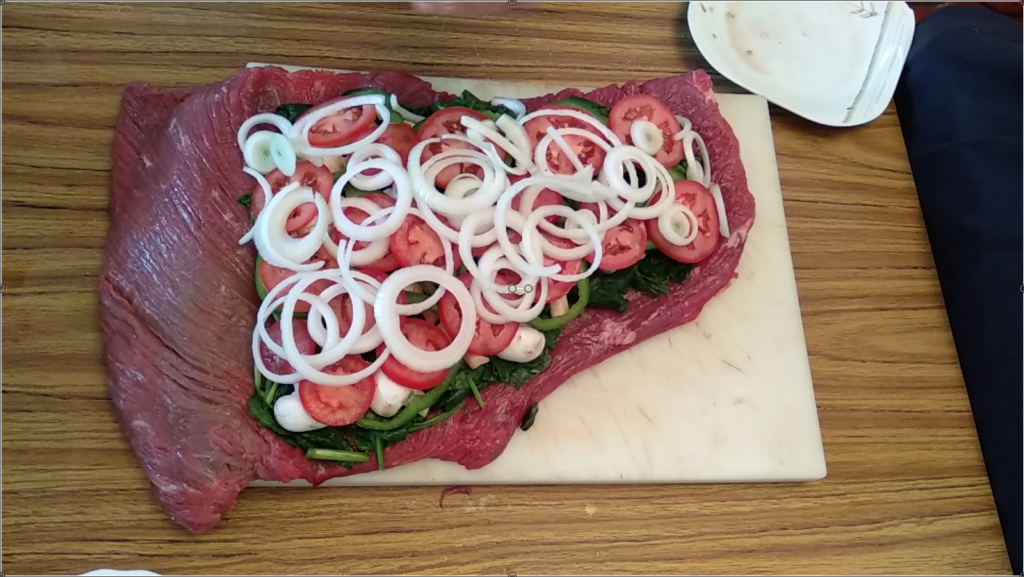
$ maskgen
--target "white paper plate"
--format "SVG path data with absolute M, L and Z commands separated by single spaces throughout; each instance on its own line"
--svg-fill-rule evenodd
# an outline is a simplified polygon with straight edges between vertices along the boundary
M 697 46 L 710 65 L 731 81 L 804 118 L 829 126 L 854 126 L 872 121 L 883 112 L 893 95 L 913 37 L 915 22 L 913 12 L 905 2 L 690 2 L 687 16 L 689 29 Z

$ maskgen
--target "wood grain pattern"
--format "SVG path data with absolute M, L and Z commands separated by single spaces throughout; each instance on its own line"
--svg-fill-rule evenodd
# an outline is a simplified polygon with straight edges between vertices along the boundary
M 845 130 L 823 128 L 774 110 L 777 151 L 829 472 L 824 482 L 800 485 L 587 487 L 481 487 L 438 506 L 439 488 L 248 490 L 221 528 L 201 538 L 186 534 L 162 515 L 114 420 L 106 389 L 95 290 L 105 233 L 110 141 L 122 87 L 137 79 L 168 85 L 214 82 L 252 60 L 359 69 L 400 69 L 422 74 L 594 85 L 659 76 L 703 66 L 679 22 L 684 7 L 672 4 L 552 3 L 485 20 L 417 16 L 403 4 L 6 4 L 3 8 L 3 329 L 3 570 L 8 573 L 79 573 L 99 567 L 145 568 L 164 573 L 641 573 L 1008 573 L 1008 565 L 894 109 L 867 127 Z M 718 77 L 720 91 L 735 89 Z

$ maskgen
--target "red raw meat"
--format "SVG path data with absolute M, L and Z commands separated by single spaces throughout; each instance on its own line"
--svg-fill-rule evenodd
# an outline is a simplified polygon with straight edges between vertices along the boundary
M 237 127 L 248 117 L 288 102 L 321 102 L 354 88 L 375 88 L 397 93 L 401 100 L 420 106 L 451 95 L 435 92 L 427 83 L 404 73 L 339 74 L 307 71 L 289 74 L 278 68 L 243 69 L 219 84 L 175 91 L 135 84 L 126 88 L 114 139 L 109 231 L 100 283 L 100 309 L 111 394 L 120 424 L 152 483 L 156 497 L 171 518 L 193 532 L 203 533 L 217 525 L 245 486 L 255 479 L 286 482 L 301 478 L 317 484 L 333 477 L 376 470 L 374 460 L 351 469 L 312 460 L 259 425 L 248 413 L 247 402 L 252 393 L 251 330 L 258 302 L 253 283 L 254 249 L 236 244 L 248 226 L 248 214 L 235 200 L 253 187 L 236 144 Z M 755 213 L 734 133 L 718 111 L 707 75 L 701 72 L 601 89 L 586 95 L 608 107 L 624 95 L 643 92 L 658 96 L 674 113 L 687 115 L 705 139 L 725 202 L 732 235 L 709 260 L 694 268 L 687 282 L 660 298 L 633 292 L 627 313 L 591 309 L 564 331 L 548 370 L 518 390 L 496 385 L 485 389 L 486 411 L 469 402 L 470 414 L 460 413 L 385 450 L 385 465 L 392 467 L 426 458 L 453 461 L 473 470 L 489 463 L 503 451 L 526 411 L 573 375 L 644 340 L 695 319 L 707 301 L 731 281 Z M 527 100 L 530 110 L 574 92 Z

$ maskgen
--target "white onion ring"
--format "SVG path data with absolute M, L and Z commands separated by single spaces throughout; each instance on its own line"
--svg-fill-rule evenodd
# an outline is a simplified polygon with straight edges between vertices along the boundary
M 461 119 L 461 124 L 466 127 L 467 131 L 472 130 L 478 132 L 481 136 L 490 140 L 493 144 L 501 147 L 504 151 L 513 156 L 517 164 L 516 168 L 508 167 L 501 158 L 497 159 L 507 172 L 514 174 L 524 174 L 534 165 L 529 156 L 529 148 L 521 149 L 507 138 L 477 119 L 464 115 Z M 480 142 L 479 146 L 486 151 L 486 142 Z
M 269 183 L 259 172 L 248 167 L 244 167 L 243 172 L 253 177 L 257 182 L 264 197 L 264 207 L 268 204 L 273 195 L 271 187 Z M 239 241 L 239 245 L 243 245 L 249 242 L 253 239 L 255 232 L 255 223 Z M 254 198 L 252 198 L 250 203 L 254 202 Z
M 369 94 L 345 98 L 328 106 L 323 107 L 300 118 L 291 128 L 289 135 L 295 146 L 296 152 L 303 155 L 317 155 L 321 156 L 350 154 L 377 140 L 382 133 L 386 130 L 390 122 L 390 111 L 385 105 L 384 96 L 377 94 Z M 374 106 L 381 122 L 372 133 L 355 142 L 338 147 L 324 148 L 314 147 L 309 143 L 308 136 L 310 128 L 321 119 L 326 118 L 348 108 L 361 107 L 368 105 Z
M 275 132 L 266 130 L 260 130 L 249 136 L 245 141 L 242 149 L 244 162 L 250 168 L 261 174 L 266 174 L 272 171 L 276 166 L 269 153 L 270 141 L 274 136 L 280 134 Z
M 664 238 L 669 242 L 678 246 L 686 246 L 690 244 L 695 240 L 699 230 L 699 224 L 695 216 L 689 208 L 681 204 L 673 204 L 672 210 L 665 213 L 658 217 L 657 222 L 658 228 Z M 677 222 L 685 222 L 687 226 L 687 231 L 685 235 L 681 234 L 676 230 L 674 224 Z M 682 221 L 678 220 L 682 216 Z
M 401 106 L 395 94 L 390 94 L 390 104 L 392 109 L 397 112 L 407 121 L 415 123 L 425 120 L 425 117 L 414 113 Z
M 597 270 L 602 258 L 602 237 L 593 224 L 578 212 L 566 206 L 545 206 L 534 211 L 526 220 L 524 227 L 522 247 L 528 258 L 535 260 L 542 260 L 542 256 L 535 254 L 534 236 L 540 239 L 540 243 L 544 248 L 545 254 L 557 260 L 582 258 L 592 253 L 591 265 L 586 271 L 576 274 L 556 274 L 549 276 L 553 280 L 563 282 L 575 282 L 590 276 Z M 591 247 L 584 245 L 576 249 L 563 249 L 552 244 L 539 233 L 537 227 L 540 221 L 550 215 L 558 215 L 578 224 L 589 236 Z M 581 253 L 580 248 L 587 251 Z M 572 255 L 562 257 L 557 255 Z
M 374 263 L 385 257 L 389 249 L 389 243 L 387 237 L 370 242 L 368 246 L 352 252 L 348 256 L 348 260 L 351 266 L 363 266 Z M 367 198 L 359 197 L 350 198 L 346 197 L 340 201 L 342 209 L 352 207 L 365 213 L 369 216 L 362 222 L 364 223 L 372 216 L 385 209 Z M 337 247 L 328 235 L 324 242 L 324 246 L 332 256 L 337 257 Z M 389 213 L 393 212 L 393 208 L 387 207 Z
M 508 184 L 504 169 L 495 166 L 484 153 L 472 150 L 460 149 L 445 151 L 430 158 L 425 165 L 421 165 L 422 151 L 430 144 L 442 142 L 442 138 L 430 138 L 422 141 L 411 149 L 408 159 L 409 175 L 414 193 L 421 204 L 425 204 L 433 210 L 447 214 L 466 215 L 492 205 Z M 453 157 L 461 158 L 458 162 L 468 162 L 480 166 L 484 172 L 484 178 L 479 190 L 472 196 L 458 200 L 447 197 L 436 190 L 432 177 L 429 182 L 423 171 L 433 169 L 440 162 Z M 481 148 L 468 137 L 451 134 L 445 135 L 444 140 L 454 140 L 468 143 L 475 147 Z
M 613 146 L 622 145 L 621 140 L 606 126 L 594 117 L 584 112 L 570 109 L 544 109 L 542 108 L 519 119 L 522 125 L 534 118 L 545 116 L 568 116 L 584 122 L 598 130 L 600 134 Z
M 326 203 L 321 196 L 308 187 L 302 187 L 297 183 L 292 183 L 279 191 L 262 210 L 255 223 L 253 236 L 259 255 L 271 265 L 297 271 L 310 271 L 319 269 L 323 266 L 322 262 L 302 264 L 313 256 L 323 243 L 329 223 L 329 216 Z M 310 202 L 314 203 L 318 212 L 316 223 L 307 236 L 299 238 L 293 238 L 287 233 L 285 225 L 289 216 L 294 209 L 301 205 Z
M 634 146 L 646 154 L 653 156 L 661 149 L 664 142 L 664 138 L 659 127 L 651 122 L 643 120 L 635 120 L 630 127 L 630 136 Z
M 353 153 L 348 159 L 349 166 L 356 165 L 372 158 L 382 158 L 398 165 L 402 164 L 401 156 L 392 148 L 382 143 L 373 143 Z M 360 173 L 356 173 L 351 177 L 350 182 L 355 188 L 364 191 L 375 191 L 392 185 L 394 181 L 393 177 L 388 171 L 380 171 L 372 176 L 366 176 Z
M 380 158 L 367 160 L 357 164 L 350 164 L 345 173 L 335 182 L 330 195 L 330 210 L 333 221 L 338 231 L 351 239 L 369 242 L 386 238 L 395 232 L 400 227 L 411 207 L 412 201 L 412 186 L 405 170 L 398 164 Z M 352 177 L 367 169 L 376 168 L 390 173 L 395 183 L 396 195 L 396 204 L 393 211 L 383 224 L 372 226 L 354 223 L 344 215 L 341 203 L 343 189 Z
M 475 334 L 477 314 L 469 291 L 460 280 L 439 268 L 427 265 L 417 265 L 397 270 L 386 279 L 378 291 L 374 304 L 374 315 L 388 349 L 402 364 L 415 371 L 426 372 L 445 370 L 457 364 L 466 354 Z M 455 297 L 459 305 L 462 318 L 458 333 L 448 346 L 438 351 L 425 351 L 416 347 L 401 333 L 400 316 L 396 308 L 396 302 L 400 292 L 413 282 L 433 282 L 446 289 Z
M 730 237 L 730 231 L 728 223 L 728 217 L 725 208 L 720 186 L 717 184 L 713 184 L 709 189 L 709 191 L 715 199 L 716 206 L 719 217 L 719 227 L 720 235 L 726 238 Z
M 249 118 L 239 127 L 237 139 L 238 146 L 241 151 L 245 151 L 245 143 L 252 128 L 261 124 L 269 124 L 275 126 L 283 135 L 290 135 L 291 131 L 293 127 L 292 123 L 282 116 L 274 113 L 260 113 Z

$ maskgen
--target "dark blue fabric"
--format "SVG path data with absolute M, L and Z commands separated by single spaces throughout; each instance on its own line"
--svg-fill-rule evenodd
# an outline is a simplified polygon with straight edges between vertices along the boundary
M 1024 268 L 1024 234 L 1022 225 L 1024 178 L 1024 93 L 1022 31 L 1019 21 L 978 6 L 950 6 L 929 15 L 918 26 L 895 100 L 959 359 L 1014 574 L 1022 572 L 1022 451 L 1022 390 L 1024 386 L 1024 341 L 1021 324 Z

